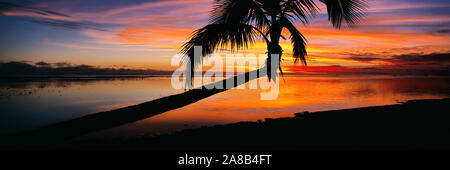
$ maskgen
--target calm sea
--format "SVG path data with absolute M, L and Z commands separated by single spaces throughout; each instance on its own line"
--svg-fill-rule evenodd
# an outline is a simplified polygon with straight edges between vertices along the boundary
M 171 132 L 183 129 L 242 121 L 254 121 L 266 118 L 289 117 L 298 112 L 309 111 L 317 111 L 391 104 L 413 99 L 430 99 L 450 97 L 450 78 L 442 77 L 411 77 L 374 76 L 370 77 L 286 77 L 284 82 L 281 78 L 279 95 L 277 100 L 265 101 L 260 100 L 260 94 L 263 90 L 234 89 L 221 93 L 187 106 L 119 127 L 94 133 L 89 135 L 126 136 L 152 135 Z M 19 132 L 61 121 L 75 118 L 94 113 L 118 108 L 143 102 L 185 91 L 172 89 L 170 77 L 158 77 L 156 78 L 126 78 L 104 79 L 91 78 L 87 79 L 7 79 L 0 80 L 0 134 Z

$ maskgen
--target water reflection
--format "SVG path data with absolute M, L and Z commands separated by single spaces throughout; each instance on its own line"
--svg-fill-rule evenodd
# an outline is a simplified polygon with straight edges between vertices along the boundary
M 262 120 L 266 118 L 288 117 L 293 116 L 293 113 L 305 111 L 314 111 L 360 107 L 368 106 L 392 104 L 402 101 L 417 99 L 446 98 L 450 96 L 449 78 L 387 77 L 371 77 L 367 78 L 355 77 L 340 77 L 336 78 L 328 77 L 287 77 L 285 82 L 280 84 L 280 93 L 277 100 L 269 101 L 263 101 L 259 100 L 261 90 L 242 90 L 234 89 L 208 98 L 182 108 L 171 111 L 140 121 L 120 127 L 93 134 L 87 137 L 99 136 L 106 137 L 124 137 L 146 135 L 151 135 L 207 125 L 222 124 L 241 121 L 251 121 Z
M 389 104 L 412 99 L 445 98 L 450 96 L 449 78 L 435 77 L 286 77 L 286 81 L 280 83 L 280 92 L 277 100 L 269 101 L 259 101 L 260 90 L 242 90 L 234 89 L 213 96 L 182 108 L 171 111 L 140 121 L 119 127 L 92 134 L 89 136 L 132 136 L 165 133 L 187 128 L 241 121 L 253 121 L 271 117 L 271 118 L 289 116 L 296 112 L 338 109 Z M 175 90 L 171 88 L 170 78 L 158 78 L 80 79 L 26 79 L 0 80 L 0 133 L 15 132 L 41 126 L 47 124 L 78 117 L 88 114 L 140 103 L 161 97 L 182 92 L 182 90 Z
M 63 79 L 22 79 L 0 80 L 0 89 L 2 96 L 0 96 L 0 133 L 16 132 L 45 125 L 47 124 L 70 119 L 101 111 L 109 110 L 143 102 L 165 96 L 181 92 L 171 88 L 169 78 L 130 78 L 108 79 L 71 79 L 65 78 Z

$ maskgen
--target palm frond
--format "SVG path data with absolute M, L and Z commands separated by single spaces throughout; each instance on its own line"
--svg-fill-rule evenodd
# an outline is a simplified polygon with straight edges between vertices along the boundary
M 258 1 L 252 0 L 216 0 L 213 10 L 212 9 L 211 23 L 220 24 L 220 23 L 235 24 L 253 24 L 261 30 L 264 26 L 269 26 L 269 21 L 264 11 L 262 10 L 261 5 Z
M 191 67 L 186 67 L 190 72 L 191 76 L 187 76 L 192 78 L 195 68 L 202 62 L 201 58 L 207 56 L 215 51 L 219 49 L 224 49 L 229 47 L 232 51 L 236 50 L 245 49 L 255 41 L 259 36 L 263 36 L 261 31 L 252 25 L 242 24 L 228 25 L 230 24 L 210 24 L 206 26 L 193 32 L 191 36 L 189 41 L 182 46 L 181 53 L 185 54 L 183 60 L 184 64 Z M 195 54 L 195 47 L 197 46 L 203 47 L 202 48 L 201 54 Z M 266 36 L 265 38 L 267 42 L 268 41 Z
M 367 8 L 367 4 L 365 0 L 319 0 L 322 2 L 326 5 L 328 14 L 328 18 L 332 23 L 335 28 L 341 28 L 343 22 L 345 22 L 348 26 L 352 26 L 355 24 L 359 23 L 363 15 L 363 12 L 365 12 Z
M 286 0 L 282 6 L 283 6 L 283 15 L 294 16 L 298 19 L 303 23 L 305 24 L 309 22 L 308 16 L 312 16 L 318 13 L 318 7 L 313 0 Z
M 305 65 L 307 64 L 306 59 L 307 54 L 306 47 L 306 39 L 300 32 L 292 23 L 290 20 L 283 16 L 280 20 L 280 21 L 285 29 L 286 28 L 290 33 L 290 36 L 291 42 L 293 45 L 293 52 L 294 62 L 297 63 L 300 61 Z
M 193 32 L 191 36 L 189 41 L 183 45 L 181 52 L 188 55 L 191 50 L 194 46 L 202 46 L 203 50 L 203 55 L 209 54 L 213 52 L 219 48 L 225 48 L 229 45 L 230 49 L 232 50 L 247 49 L 249 44 L 253 44 L 256 39 L 261 35 L 259 30 L 251 25 L 243 24 L 230 25 L 226 24 L 210 24 L 206 26 Z

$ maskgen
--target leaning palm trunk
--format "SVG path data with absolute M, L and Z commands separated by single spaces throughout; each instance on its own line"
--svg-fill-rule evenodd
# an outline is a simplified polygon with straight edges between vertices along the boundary
M 206 85 L 200 86 L 202 87 L 198 87 L 195 89 L 216 90 L 226 90 L 231 89 L 244 84 L 248 82 L 265 76 L 269 74 L 267 70 L 269 68 L 265 66 L 265 67 L 255 70 L 248 72 L 232 77 Z M 218 89 L 213 87 L 224 87 Z
M 297 20 L 305 24 L 309 22 L 309 15 L 316 15 L 319 9 L 315 0 L 216 0 L 210 24 L 194 32 L 189 41 L 183 46 L 182 53 L 186 55 L 185 64 L 192 67 L 191 71 L 202 62 L 194 64 L 194 46 L 203 46 L 201 57 L 207 56 L 220 48 L 230 46 L 232 51 L 246 48 L 258 38 L 262 39 L 266 42 L 268 55 L 277 54 L 277 60 L 281 60 L 282 50 L 279 44 L 280 38 L 284 38 L 281 30 L 286 29 L 290 34 L 289 38 L 293 46 L 293 56 L 295 64 L 300 61 L 306 65 L 306 39 L 294 25 L 292 21 Z M 206 85 L 183 93 L 165 97 L 137 105 L 100 113 L 88 115 L 83 117 L 55 124 L 20 135 L 21 139 L 26 140 L 32 137 L 38 145 L 39 141 L 48 145 L 82 135 L 91 132 L 118 126 L 146 118 L 188 105 L 215 94 L 225 91 L 230 88 L 216 89 L 208 89 Z M 335 28 L 340 28 L 343 22 L 350 26 L 358 22 L 366 6 L 364 0 L 317 0 L 326 5 L 329 20 Z M 278 69 L 282 73 L 281 67 L 272 69 L 272 58 L 268 56 L 265 68 L 253 71 L 221 81 L 215 83 L 223 83 L 223 87 L 233 79 L 233 88 L 258 78 L 267 75 L 271 79 L 275 79 L 273 70 Z M 237 81 L 240 76 L 244 76 L 246 80 L 241 82 Z M 256 72 L 256 76 L 249 76 Z
M 34 148 L 35 147 L 39 148 L 49 146 L 49 147 L 67 140 L 93 132 L 119 126 L 148 118 L 168 111 L 180 108 L 224 91 L 229 89 L 208 89 L 207 86 L 217 86 L 217 84 L 221 84 L 226 87 L 227 82 L 234 82 L 232 86 L 233 88 L 266 75 L 267 73 L 265 68 L 261 68 L 253 71 L 242 74 L 193 89 L 187 91 L 182 93 L 161 98 L 140 104 L 114 110 L 96 113 L 88 115 L 78 118 L 61 122 L 10 137 L 9 143 L 13 146 L 18 146 Z M 241 82 L 237 81 L 239 77 L 245 77 L 245 81 Z M 29 143 L 29 141 L 33 141 L 33 143 Z

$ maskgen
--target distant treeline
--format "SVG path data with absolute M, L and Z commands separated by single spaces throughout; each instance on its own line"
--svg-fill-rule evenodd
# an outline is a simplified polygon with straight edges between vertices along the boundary
M 55 63 L 51 64 L 43 62 L 39 62 L 34 64 L 30 64 L 25 62 L 5 62 L 0 64 L 0 76 L 4 77 L 31 76 L 59 76 L 82 75 L 144 75 L 170 75 L 174 72 L 170 71 L 164 71 L 148 69 L 136 69 L 114 68 L 101 68 L 93 66 L 87 65 L 73 65 L 69 63 Z

